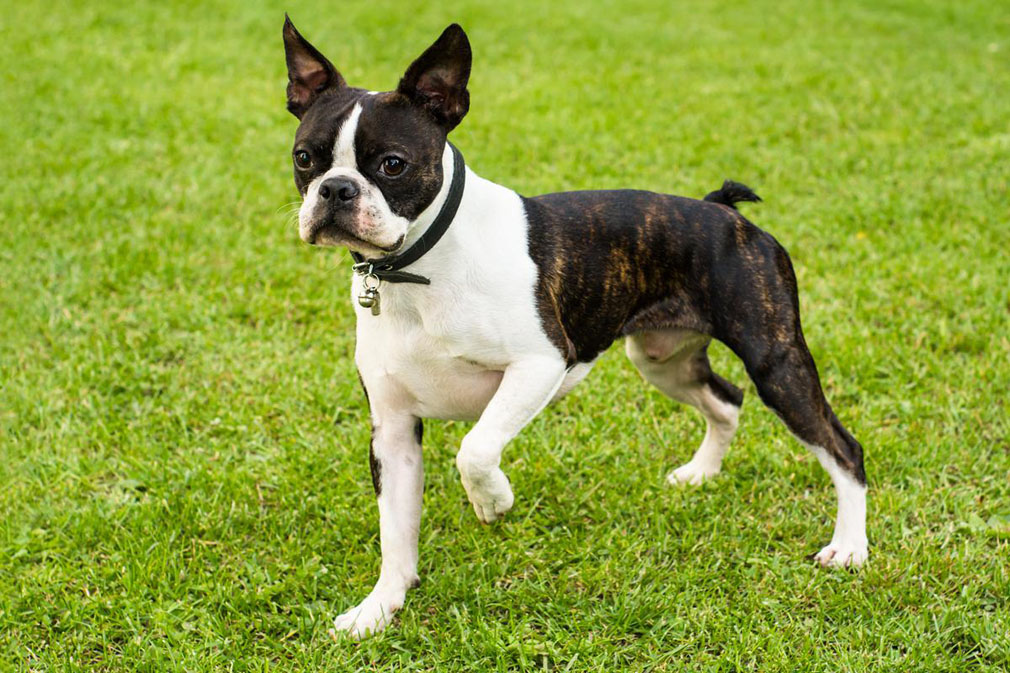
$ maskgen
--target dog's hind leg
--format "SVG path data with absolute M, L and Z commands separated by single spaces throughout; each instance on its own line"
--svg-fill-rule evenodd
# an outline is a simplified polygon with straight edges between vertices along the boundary
M 859 566 L 867 559 L 868 549 L 865 523 L 866 513 L 866 484 L 862 447 L 841 424 L 823 395 L 814 361 L 799 331 L 797 320 L 796 336 L 784 340 L 757 340 L 742 349 L 742 357 L 763 401 L 779 415 L 789 429 L 815 456 L 830 476 L 836 488 L 838 506 L 834 533 L 830 543 L 814 556 L 824 566 Z
M 770 236 L 753 234 L 743 259 L 750 267 L 745 279 L 725 273 L 726 282 L 713 293 L 722 304 L 734 308 L 718 315 L 713 334 L 729 346 L 742 360 L 763 402 L 778 414 L 792 433 L 813 453 L 830 476 L 836 488 L 838 505 L 835 528 L 831 543 L 814 556 L 823 565 L 844 566 L 861 564 L 867 558 L 866 513 L 866 484 L 862 447 L 840 423 L 825 398 L 814 361 L 802 334 L 795 276 L 787 254 Z
M 696 407 L 706 419 L 707 427 L 704 439 L 690 461 L 669 474 L 667 480 L 673 484 L 698 484 L 720 472 L 722 460 L 735 433 L 743 396 L 743 392 L 711 371 L 706 349 L 711 338 L 693 331 L 672 329 L 634 333 L 626 339 L 626 352 L 643 377 L 672 399 Z

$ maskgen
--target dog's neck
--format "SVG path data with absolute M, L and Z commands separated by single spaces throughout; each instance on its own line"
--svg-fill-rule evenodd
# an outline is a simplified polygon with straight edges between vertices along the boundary
M 402 251 L 407 250 L 425 233 L 435 220 L 447 198 L 454 175 L 454 158 L 452 150 L 447 141 L 443 151 L 442 161 L 443 177 L 442 184 L 436 196 L 432 202 L 418 217 L 411 226 L 400 249 Z

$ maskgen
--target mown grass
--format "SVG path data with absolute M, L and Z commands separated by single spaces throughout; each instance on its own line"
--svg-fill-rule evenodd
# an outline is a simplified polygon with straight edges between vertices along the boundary
M 414 7 L 391 2 L 271 4 L 213 1 L 168 3 L 18 3 L 7 8 L 0 32 L 2 73 L 0 287 L 0 666 L 6 670 L 145 671 L 390 670 L 1001 671 L 1010 666 L 1010 448 L 1006 394 L 1010 386 L 1009 12 L 992 2 L 648 2 L 460 3 Z M 870 481 L 870 562 L 860 574 L 822 571 L 805 558 L 830 538 L 834 496 L 824 474 L 748 389 L 741 430 L 720 478 L 695 490 L 666 489 L 662 476 L 692 452 L 702 433 L 701 419 L 644 386 L 615 347 L 577 391 L 536 420 L 505 455 L 518 503 L 503 525 L 481 527 L 470 510 L 451 459 L 467 425 L 429 421 L 420 586 L 390 631 L 361 644 L 329 640 L 331 618 L 365 596 L 378 571 L 377 517 L 368 476 L 366 407 L 354 375 L 347 255 L 300 244 L 284 207 L 295 199 L 288 154 L 295 121 L 284 110 L 280 28 L 284 9 L 355 85 L 390 89 L 406 66 L 451 20 L 466 26 L 475 50 L 471 113 L 453 137 L 476 172 L 529 194 L 565 189 L 631 186 L 701 196 L 729 176 L 752 185 L 767 201 L 746 213 L 787 245 L 798 271 L 807 336 L 838 414 L 866 446 Z M 718 348 L 716 369 L 743 385 L 742 367 Z

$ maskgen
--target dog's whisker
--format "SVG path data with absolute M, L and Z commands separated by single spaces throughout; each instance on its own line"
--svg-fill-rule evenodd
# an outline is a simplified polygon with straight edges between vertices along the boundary
M 278 207 L 275 212 L 279 214 L 283 211 L 288 211 L 292 210 L 296 211 L 301 207 L 301 202 L 297 201 L 292 202 L 283 204 Z

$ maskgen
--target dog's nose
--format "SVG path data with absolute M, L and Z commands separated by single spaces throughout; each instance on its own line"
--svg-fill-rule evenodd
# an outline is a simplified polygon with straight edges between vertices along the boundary
M 333 177 L 323 181 L 318 190 L 319 197 L 324 200 L 329 200 L 335 197 L 341 201 L 345 202 L 353 200 L 359 193 L 359 189 L 355 183 L 347 178 L 337 177 Z

